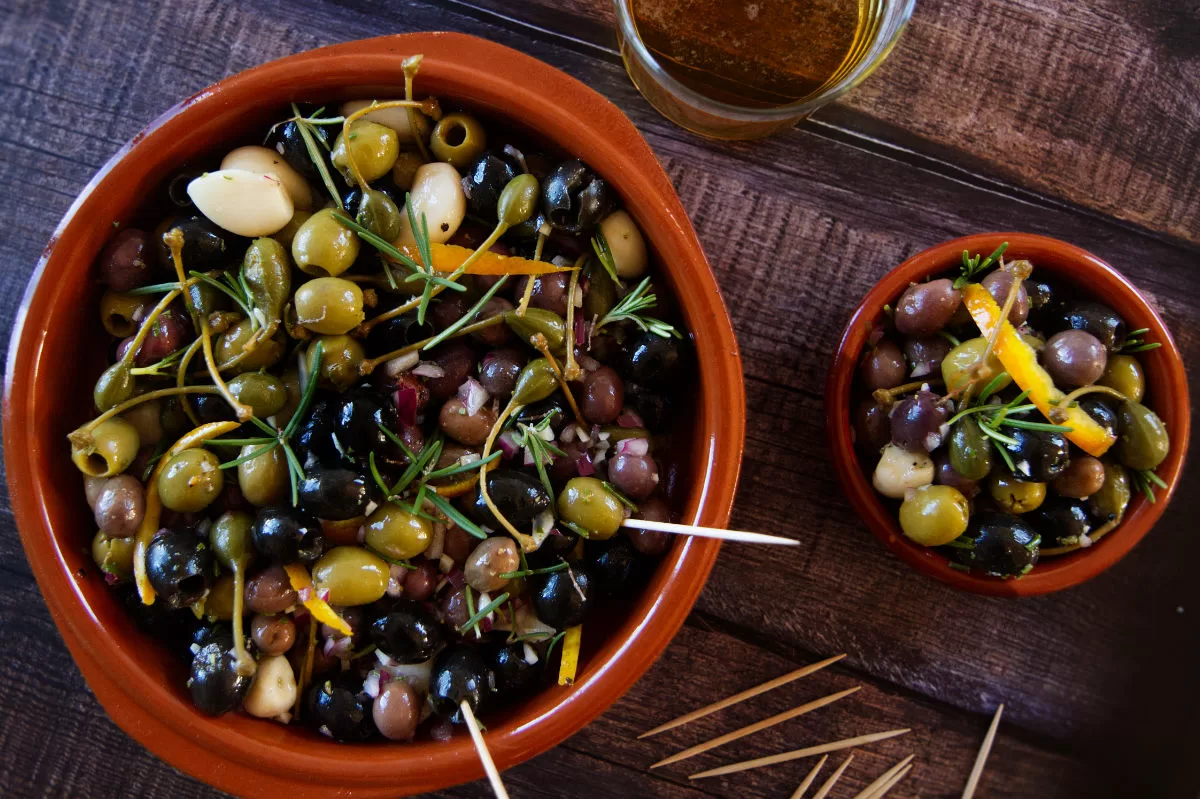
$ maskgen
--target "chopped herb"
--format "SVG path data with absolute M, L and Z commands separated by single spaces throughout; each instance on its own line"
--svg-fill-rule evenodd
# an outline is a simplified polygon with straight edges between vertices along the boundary
M 612 483 L 607 481 L 602 481 L 605 488 L 624 506 L 634 512 L 637 512 L 638 508 L 636 504 L 631 500 Z
M 669 337 L 681 338 L 681 334 L 670 324 L 662 320 L 642 315 L 640 311 L 653 309 L 657 304 L 656 294 L 648 293 L 651 279 L 647 277 L 602 317 L 596 325 L 595 330 L 598 331 L 606 325 L 626 321 L 631 322 L 643 330 L 664 338 Z
M 509 275 L 503 275 L 492 285 L 464 315 L 443 330 L 422 347 L 422 350 L 428 350 L 454 335 L 478 315 L 484 307 L 507 281 Z
M 320 136 L 314 136 L 313 124 L 328 124 L 328 122 L 317 123 L 310 119 L 302 117 L 296 104 L 292 102 L 293 120 L 302 138 L 309 156 L 321 177 L 322 181 L 338 209 L 343 209 L 342 199 L 332 179 L 323 157 L 317 147 L 316 142 L 320 141 L 325 146 L 324 138 Z
M 588 531 L 577 524 L 569 521 L 559 519 L 556 523 L 566 527 L 584 539 L 590 539 L 590 534 Z
M 469 534 L 480 539 L 485 539 L 489 536 L 477 525 L 466 517 L 444 498 L 438 494 L 430 492 L 426 497 L 446 518 Z
M 568 563 L 561 559 L 559 563 L 551 566 L 535 569 L 524 569 L 517 571 L 500 574 L 502 579 L 513 579 L 525 577 L 552 573 L 568 569 Z
M 1129 332 L 1123 345 L 1119 348 L 1119 352 L 1123 354 L 1133 354 L 1152 350 L 1162 346 L 1161 342 L 1145 342 L 1143 336 L 1149 332 L 1149 328 L 1141 328 Z
M 599 262 L 616 286 L 622 288 L 624 287 L 616 271 L 615 261 L 608 243 L 602 232 L 597 231 L 591 242 L 594 251 Z
M 961 276 L 955 280 L 953 285 L 954 289 L 960 289 L 973 280 L 992 265 L 1001 259 L 1008 246 L 1008 242 L 1004 242 L 988 256 L 982 259 L 979 253 L 972 257 L 965 248 L 962 255 Z
M 476 628 L 479 623 L 509 599 L 510 594 L 505 592 L 474 613 L 462 626 L 458 628 L 460 632 L 465 633 L 470 630 Z M 468 585 L 463 588 L 467 592 L 468 600 L 468 610 L 470 610 L 470 589 Z
M 547 492 L 552 496 L 555 494 L 545 466 L 554 462 L 554 456 L 565 457 L 565 452 L 541 437 L 540 433 L 548 429 L 552 417 L 548 416 L 532 426 L 518 422 L 518 444 L 528 449 L 542 483 Z

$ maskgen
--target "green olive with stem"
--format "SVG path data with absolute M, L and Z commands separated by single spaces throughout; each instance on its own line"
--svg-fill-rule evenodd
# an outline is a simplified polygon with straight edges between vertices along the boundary
M 547 358 L 537 358 L 530 361 L 523 367 L 518 375 L 512 395 L 511 404 L 523 406 L 548 398 L 559 386 L 553 369 Z
M 252 538 L 253 516 L 243 511 L 226 511 L 214 522 L 210 530 L 210 542 L 220 564 L 231 571 L 233 576 L 233 596 L 232 621 L 236 667 L 239 673 L 247 676 L 254 673 L 255 663 L 245 650 L 243 628 L 245 577 L 246 568 L 252 557 Z
M 471 264 L 492 247 L 501 236 L 511 228 L 528 220 L 534 214 L 540 192 L 538 181 L 534 176 L 526 173 L 515 177 L 506 184 L 497 202 L 497 211 L 498 221 L 494 230 L 462 263 L 452 274 L 452 278 L 465 272 Z
M 533 336 L 540 334 L 545 337 L 549 350 L 560 354 L 564 349 L 567 333 L 565 320 L 554 312 L 546 309 L 529 307 L 522 315 L 515 310 L 504 312 L 503 317 L 508 327 L 523 341 L 528 344 Z
M 105 369 L 96 383 L 93 392 L 93 401 L 97 410 L 103 412 L 111 409 L 133 397 L 135 388 L 135 379 L 132 373 L 132 361 L 123 359 Z

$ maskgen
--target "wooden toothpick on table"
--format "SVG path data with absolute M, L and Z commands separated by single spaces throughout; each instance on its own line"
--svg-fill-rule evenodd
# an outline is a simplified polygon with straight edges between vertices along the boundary
M 695 774 L 689 775 L 689 781 L 760 768 L 815 755 L 854 747 L 909 733 L 911 728 L 901 728 L 882 732 L 868 734 L 792 751 L 731 764 Z
M 677 534 L 747 543 L 769 544 L 787 546 L 799 546 L 798 540 L 759 533 L 665 522 L 659 522 L 630 518 L 623 521 L 622 526 L 635 529 Z
M 638 739 L 646 738 L 685 724 L 808 675 L 816 672 L 846 657 L 844 653 L 819 662 L 802 667 L 782 676 L 768 681 L 732 696 L 683 715 L 639 735 Z
M 871 799 L 881 799 L 897 784 L 906 777 L 913 767 L 910 763 L 889 779 L 876 793 L 872 795 Z
M 886 784 L 909 764 L 915 756 L 911 754 L 884 772 L 865 788 L 855 796 L 855 799 L 874 799 L 884 788 Z
M 804 794 L 814 781 L 820 771 L 828 760 L 829 755 L 824 755 L 812 769 L 797 788 L 789 799 L 803 799 Z
M 467 701 L 463 700 L 460 705 L 461 712 L 465 720 L 495 796 L 499 799 L 510 799 L 508 794 L 484 740 L 477 720 Z
M 1001 703 L 997 708 L 988 731 L 982 744 L 962 796 L 962 799 L 971 799 L 978 784 L 995 737 L 1005 704 Z
M 767 718 L 705 742 L 690 747 L 652 765 L 651 769 L 675 763 L 799 716 L 833 703 L 860 690 L 861 686 L 856 686 L 821 698 Z
M 818 790 L 812 799 L 824 799 L 833 788 L 854 758 L 854 754 L 850 754 L 843 762 Z

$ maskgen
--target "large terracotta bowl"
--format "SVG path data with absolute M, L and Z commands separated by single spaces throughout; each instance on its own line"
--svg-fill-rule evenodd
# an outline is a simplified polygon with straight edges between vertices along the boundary
M 986 233 L 946 241 L 913 256 L 885 275 L 859 304 L 845 330 L 826 383 L 827 433 L 837 475 L 853 506 L 874 536 L 904 561 L 921 572 L 967 591 L 998 596 L 1028 596 L 1048 593 L 1075 586 L 1099 574 L 1120 560 L 1147 534 L 1166 509 L 1182 470 L 1190 435 L 1190 407 L 1183 363 L 1171 333 L 1143 295 L 1110 265 L 1079 247 L 1048 237 L 1021 233 Z M 1030 573 L 1018 579 L 1001 579 L 952 569 L 944 554 L 913 542 L 902 534 L 895 512 L 871 486 L 873 464 L 862 463 L 852 441 L 852 389 L 863 348 L 873 327 L 882 321 L 884 304 L 893 303 L 909 284 L 956 271 L 963 251 L 988 253 L 1007 240 L 1006 258 L 1031 260 L 1036 274 L 1049 275 L 1116 310 L 1133 328 L 1150 328 L 1144 340 L 1162 342 L 1162 347 L 1139 355 L 1147 377 L 1146 403 L 1165 423 L 1171 440 L 1171 452 L 1156 472 L 1170 487 L 1157 493 L 1157 502 L 1151 503 L 1139 495 L 1132 501 L 1121 524 L 1091 547 L 1063 556 L 1042 558 Z
M 694 338 L 698 365 L 688 452 L 680 461 L 677 481 L 684 519 L 718 527 L 728 522 L 743 446 L 745 402 L 738 349 L 714 277 L 668 177 L 629 119 L 600 95 L 546 64 L 497 44 L 464 35 L 428 32 L 348 43 L 285 58 L 230 77 L 169 110 L 113 157 L 76 200 L 46 248 L 27 289 L 10 345 L 4 404 L 4 446 L 10 492 L 26 553 L 57 626 L 98 700 L 125 731 L 172 765 L 226 791 L 249 796 L 393 796 L 437 789 L 480 778 L 483 770 L 465 731 L 446 743 L 339 745 L 303 729 L 263 722 L 236 713 L 213 719 L 194 711 L 184 688 L 185 671 L 162 646 L 138 630 L 114 599 L 87 553 L 94 528 L 64 436 L 92 413 L 88 399 L 103 356 L 91 265 L 117 222 L 128 222 L 146 195 L 184 161 L 244 140 L 273 121 L 291 100 L 397 96 L 403 92 L 402 59 L 417 52 L 426 56 L 417 83 L 417 95 L 434 94 L 512 125 L 583 159 L 614 185 L 643 229 Z M 487 741 L 497 764 L 504 769 L 549 749 L 587 724 L 625 692 L 664 650 L 694 603 L 718 553 L 718 541 L 680 538 L 665 557 L 646 590 L 606 634 L 603 623 L 585 629 L 583 658 L 575 686 L 547 690 L 489 725 Z

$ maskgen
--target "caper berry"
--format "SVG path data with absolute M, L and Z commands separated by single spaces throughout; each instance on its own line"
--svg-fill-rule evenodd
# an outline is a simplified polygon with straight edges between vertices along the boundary
M 1161 419 L 1149 408 L 1133 400 L 1123 401 L 1118 410 L 1118 439 L 1114 450 L 1121 463 L 1130 468 L 1140 470 L 1155 469 L 1164 461 L 1170 449 L 1169 434 Z

